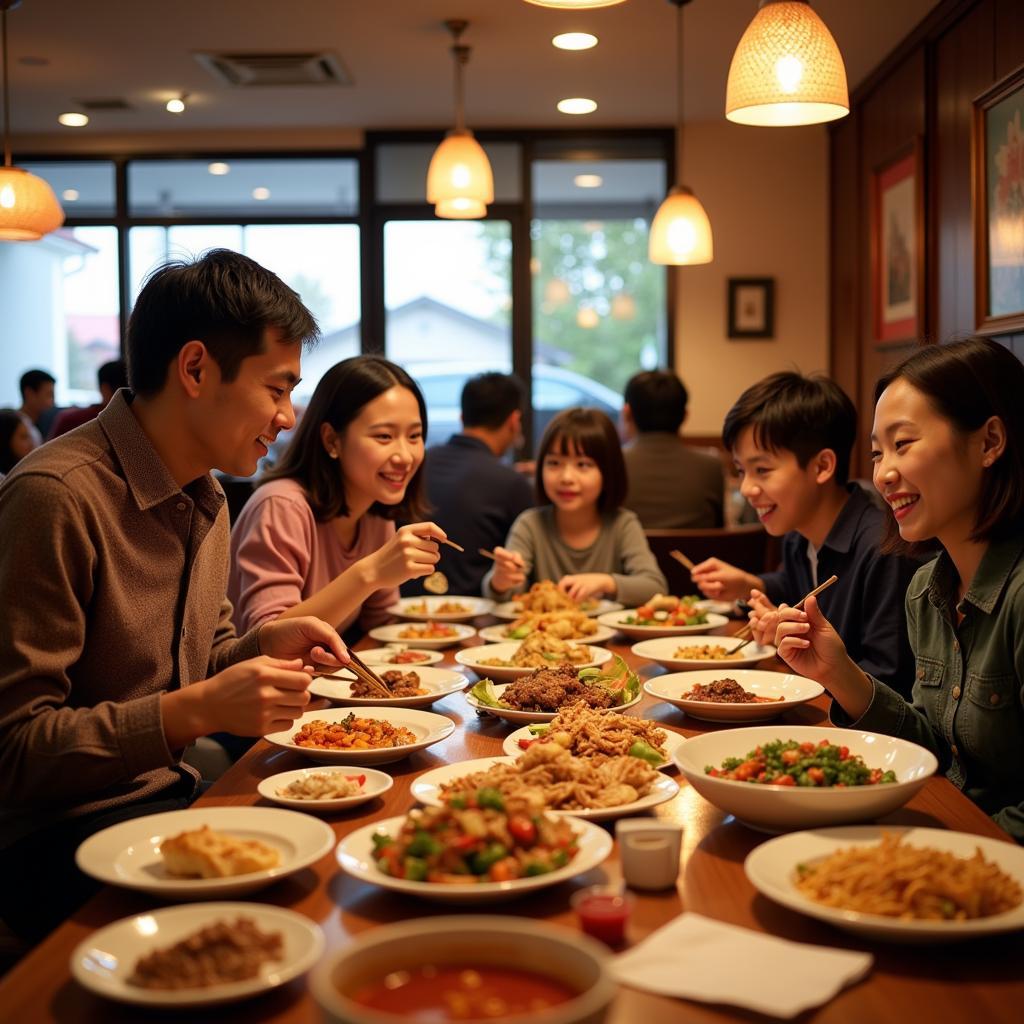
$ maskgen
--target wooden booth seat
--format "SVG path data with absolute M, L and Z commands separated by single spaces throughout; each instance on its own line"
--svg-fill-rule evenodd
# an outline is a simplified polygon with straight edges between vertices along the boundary
M 712 556 L 750 572 L 756 574 L 777 568 L 780 560 L 779 539 L 771 537 L 758 523 L 746 526 L 702 529 L 649 530 L 645 531 L 648 542 L 667 581 L 669 592 L 678 595 L 699 593 L 688 570 L 669 555 L 672 550 L 678 550 L 696 564 Z

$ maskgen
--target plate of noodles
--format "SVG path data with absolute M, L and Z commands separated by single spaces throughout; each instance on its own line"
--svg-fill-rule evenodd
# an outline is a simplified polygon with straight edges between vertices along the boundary
M 631 651 L 638 656 L 654 662 L 670 670 L 703 669 L 719 664 L 731 667 L 754 666 L 763 660 L 775 656 L 776 650 L 775 646 L 750 643 L 734 655 L 729 652 L 739 647 L 742 641 L 731 638 L 705 635 L 678 637 L 663 637 L 643 640 L 632 645 Z
M 377 689 L 354 677 L 348 678 L 348 672 L 314 678 L 309 687 L 310 692 L 339 704 L 356 706 L 425 707 L 446 696 L 464 689 L 467 684 L 466 677 L 454 670 L 415 665 L 378 663 L 374 669 L 395 695 L 390 699 L 380 697 Z
M 563 708 L 550 722 L 527 725 L 509 734 L 503 742 L 503 752 L 510 756 L 518 756 L 536 743 L 557 743 L 579 757 L 595 759 L 626 754 L 641 757 L 658 770 L 673 766 L 672 755 L 686 739 L 680 734 L 662 727 L 656 722 L 612 711 L 592 709 L 581 701 Z
M 1024 929 L 1024 849 L 1014 843 L 945 829 L 865 826 L 792 833 L 761 844 L 748 855 L 744 867 L 749 881 L 766 897 L 788 908 L 874 940 L 910 943 L 948 942 Z
M 597 620 L 578 613 L 556 613 L 549 614 L 525 615 L 511 622 L 484 627 L 478 631 L 481 639 L 491 643 L 500 643 L 525 640 L 534 632 L 547 632 L 560 639 L 591 644 L 603 644 L 615 636 L 615 630 L 598 624 Z
M 404 597 L 386 609 L 389 613 L 401 618 L 416 621 L 456 622 L 469 620 L 475 617 L 491 613 L 495 602 L 480 597 L 452 595 L 447 594 L 442 596 Z
M 337 708 L 308 712 L 296 719 L 287 729 L 267 734 L 264 738 L 273 744 L 304 755 L 319 763 L 367 766 L 394 762 L 444 739 L 454 731 L 455 724 L 451 719 L 435 713 L 403 707 L 377 707 Z
M 678 672 L 654 677 L 644 684 L 645 692 L 682 710 L 690 717 L 707 721 L 750 722 L 771 719 L 788 710 L 821 696 L 824 692 L 820 684 L 799 675 L 752 669 L 737 669 L 723 664 L 720 668 Z
M 625 607 L 619 602 L 603 599 L 590 600 L 577 605 L 566 597 L 566 604 L 560 607 L 575 609 L 590 617 L 596 617 L 607 612 L 615 611 Z M 520 618 L 528 609 L 520 600 L 512 600 L 496 604 L 491 612 L 495 617 L 510 621 Z
M 455 653 L 455 661 L 471 669 L 479 676 L 487 676 L 499 682 L 508 682 L 528 674 L 535 669 L 564 664 L 574 665 L 578 667 L 601 666 L 611 659 L 612 653 L 601 647 L 564 641 L 543 633 L 533 633 L 526 640 L 464 648 Z
M 679 791 L 678 783 L 638 758 L 621 755 L 598 760 L 576 757 L 555 744 L 533 746 L 518 757 L 489 757 L 440 766 L 417 777 L 411 788 L 411 796 L 426 806 L 440 807 L 448 800 L 496 791 L 508 802 L 519 797 L 535 801 L 531 808 L 537 813 L 543 811 L 595 820 L 609 820 L 645 811 L 674 797 Z

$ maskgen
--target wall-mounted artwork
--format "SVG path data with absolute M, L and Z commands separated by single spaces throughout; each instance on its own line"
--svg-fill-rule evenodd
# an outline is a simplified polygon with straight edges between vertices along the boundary
M 974 166 L 973 214 L 975 238 L 975 310 L 976 330 L 992 334 L 1024 329 L 1024 72 L 1022 68 L 977 98 L 974 104 L 973 158 Z
M 770 339 L 774 337 L 774 278 L 729 278 L 728 283 L 727 316 L 729 338 L 740 339 Z

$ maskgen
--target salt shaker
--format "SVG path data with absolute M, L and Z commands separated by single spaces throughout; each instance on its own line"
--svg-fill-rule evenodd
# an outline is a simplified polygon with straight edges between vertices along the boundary
M 616 825 L 616 837 L 618 841 L 622 871 L 625 882 L 630 888 L 648 890 L 666 889 L 675 885 L 678 876 L 682 834 L 682 825 L 651 818 L 620 819 Z

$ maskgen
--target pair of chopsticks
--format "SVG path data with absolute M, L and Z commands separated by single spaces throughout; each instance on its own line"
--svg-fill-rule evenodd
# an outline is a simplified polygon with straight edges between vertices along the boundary
M 669 552 L 670 556 L 683 565 L 688 570 L 692 572 L 695 568 L 695 564 L 680 551 L 674 549 Z
M 381 696 L 391 699 L 394 695 L 386 683 L 371 669 L 364 663 L 354 651 L 349 650 L 350 662 L 346 667 L 360 679 L 379 692 Z M 315 673 L 317 677 L 339 678 L 333 672 L 328 673 Z
M 793 606 L 798 611 L 803 609 L 805 603 L 809 598 L 817 595 L 838 581 L 838 575 L 832 575 L 831 577 L 812 590 Z M 752 642 L 752 625 L 749 621 L 733 638 L 741 640 L 744 636 L 748 638 L 728 652 L 729 656 L 735 654 Z

